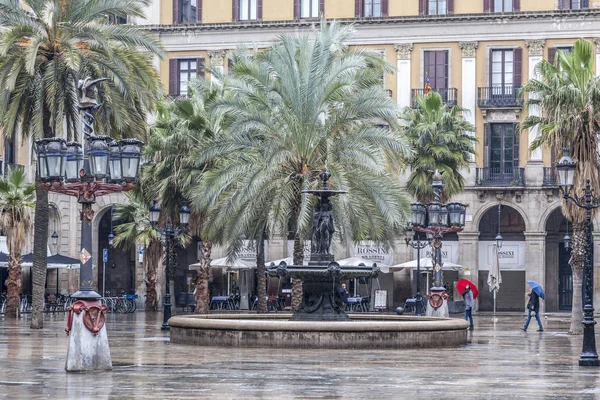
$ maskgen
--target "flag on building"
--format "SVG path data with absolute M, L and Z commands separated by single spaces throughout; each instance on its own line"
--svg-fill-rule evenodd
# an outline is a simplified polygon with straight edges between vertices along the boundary
M 428 78 L 428 74 L 426 71 L 425 78 L 425 84 L 424 93 L 427 94 L 432 90 L 432 89 L 429 77 Z

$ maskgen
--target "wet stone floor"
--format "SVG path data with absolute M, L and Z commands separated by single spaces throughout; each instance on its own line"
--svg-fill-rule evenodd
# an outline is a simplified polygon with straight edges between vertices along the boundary
M 562 398 L 589 399 L 600 398 L 600 368 L 580 368 L 577 364 L 582 338 L 569 336 L 562 331 L 549 329 L 542 333 L 536 333 L 534 322 L 527 333 L 520 331 L 524 319 L 518 314 L 499 315 L 499 320 L 494 326 L 491 315 L 476 315 L 476 328 L 469 336 L 469 344 L 459 348 L 399 350 L 344 350 L 311 350 L 309 344 L 302 350 L 240 349 L 235 348 L 199 347 L 170 344 L 168 334 L 160 330 L 161 314 L 140 313 L 108 315 L 107 324 L 114 370 L 109 372 L 67 374 L 64 369 L 67 341 L 64 331 L 65 315 L 47 315 L 44 330 L 30 331 L 28 317 L 18 321 L 8 321 L 0 317 L 0 399 L 200 399 L 244 399 L 249 398 L 272 399 L 300 398 L 317 399 L 347 398 L 352 399 L 455 399 Z

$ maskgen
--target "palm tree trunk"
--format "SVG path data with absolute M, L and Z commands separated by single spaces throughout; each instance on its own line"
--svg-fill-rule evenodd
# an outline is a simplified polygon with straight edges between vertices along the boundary
M 47 260 L 48 224 L 48 191 L 46 187 L 39 183 L 36 188 L 36 199 L 34 229 L 34 246 L 33 253 L 34 257 L 32 271 L 32 280 L 33 284 L 32 293 L 32 313 L 30 327 L 32 329 L 43 329 L 43 315 Z
M 582 323 L 583 319 L 582 294 L 582 280 L 585 257 L 585 249 L 586 245 L 585 240 L 585 223 L 576 223 L 573 227 L 572 249 L 570 263 L 572 271 L 573 292 L 571 322 L 569 333 L 575 335 L 583 334 L 583 327 Z
M 267 294 L 266 285 L 266 272 L 265 261 L 264 253 L 265 255 L 264 241 L 261 237 L 261 239 L 256 241 L 257 243 L 257 251 L 256 255 L 257 261 L 257 287 L 258 304 L 257 313 L 267 313 L 267 302 L 266 298 Z
M 211 278 L 210 264 L 211 258 L 212 242 L 206 241 L 201 241 L 201 253 L 202 251 L 201 265 L 198 271 L 198 275 L 195 288 L 196 293 L 195 296 L 196 303 L 195 314 L 208 314 L 210 311 L 210 296 L 208 284 Z
M 154 312 L 158 311 L 157 294 L 156 286 L 157 282 L 157 271 L 158 265 L 162 252 L 162 247 L 158 241 L 152 241 L 148 247 L 147 251 L 147 255 L 144 260 L 146 264 L 145 268 L 146 270 L 146 311 L 152 311 Z
M 20 249 L 16 256 L 14 249 L 11 249 L 8 267 L 9 267 L 8 278 L 6 281 L 7 291 L 7 301 L 5 313 L 7 318 L 17 318 L 20 303 L 21 283 L 21 256 Z
M 296 312 L 300 306 L 302 302 L 303 292 L 303 281 L 299 279 L 292 279 L 292 295 L 291 306 L 292 312 Z M 294 239 L 294 243 L 293 260 L 294 265 L 302 265 L 304 256 L 304 244 L 300 237 L 297 234 Z

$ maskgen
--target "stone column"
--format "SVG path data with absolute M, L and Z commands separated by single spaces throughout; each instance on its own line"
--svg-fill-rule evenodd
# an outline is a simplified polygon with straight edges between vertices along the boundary
M 545 45 L 545 40 L 541 39 L 536 39 L 534 40 L 527 40 L 525 41 L 529 56 L 528 62 L 529 68 L 528 75 L 528 79 L 538 78 L 538 76 L 535 70 L 536 66 L 543 58 L 543 49 Z M 530 163 L 542 163 L 542 154 L 541 147 L 535 150 L 530 152 L 529 159 Z M 528 141 L 528 146 L 531 146 L 532 142 L 538 137 L 538 128 L 532 128 L 529 130 Z M 529 116 L 538 116 L 539 112 L 538 107 L 528 107 Z M 535 98 L 533 94 L 529 94 L 530 98 Z
M 226 51 L 224 50 L 220 50 L 212 51 L 212 50 L 207 52 L 210 59 L 210 64 L 211 68 L 218 70 L 221 74 L 224 72 L 224 61 L 226 57 Z
M 468 268 L 464 273 L 464 278 L 469 280 L 479 287 L 478 279 L 479 277 L 479 257 L 478 253 L 479 239 L 478 239 L 480 232 L 458 232 L 459 242 L 459 251 L 458 264 L 462 265 Z M 478 310 L 478 300 L 476 300 L 475 310 Z
M 466 120 L 475 126 L 476 100 L 476 93 L 477 89 L 476 82 L 476 51 L 479 43 L 475 41 L 469 41 L 467 42 L 459 42 L 459 46 L 462 54 L 462 72 L 461 103 L 462 107 L 469 111 L 464 114 Z M 465 177 L 467 185 L 475 185 L 476 173 L 475 157 L 473 153 L 470 159 L 470 164 L 468 170 L 462 171 L 462 175 Z
M 532 280 L 537 282 L 544 287 L 545 281 L 545 258 L 546 232 L 524 232 L 526 240 L 526 253 L 525 257 L 526 271 L 526 280 Z M 545 309 L 543 300 L 540 306 L 540 311 L 544 311 Z M 526 290 L 529 288 L 526 282 Z
M 394 46 L 397 53 L 397 66 L 398 70 L 397 79 L 397 100 L 400 107 L 411 107 L 411 56 L 413 48 L 413 43 L 401 43 Z

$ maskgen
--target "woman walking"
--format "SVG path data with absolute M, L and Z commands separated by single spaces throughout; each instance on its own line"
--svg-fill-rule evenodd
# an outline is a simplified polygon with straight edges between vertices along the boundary
M 527 305 L 527 312 L 528 312 L 525 324 L 521 329 L 526 332 L 532 316 L 536 316 L 535 317 L 539 326 L 538 332 L 544 332 L 543 326 L 541 320 L 539 316 L 539 309 L 540 303 L 538 294 L 535 291 L 529 290 L 528 294 L 529 298 Z

